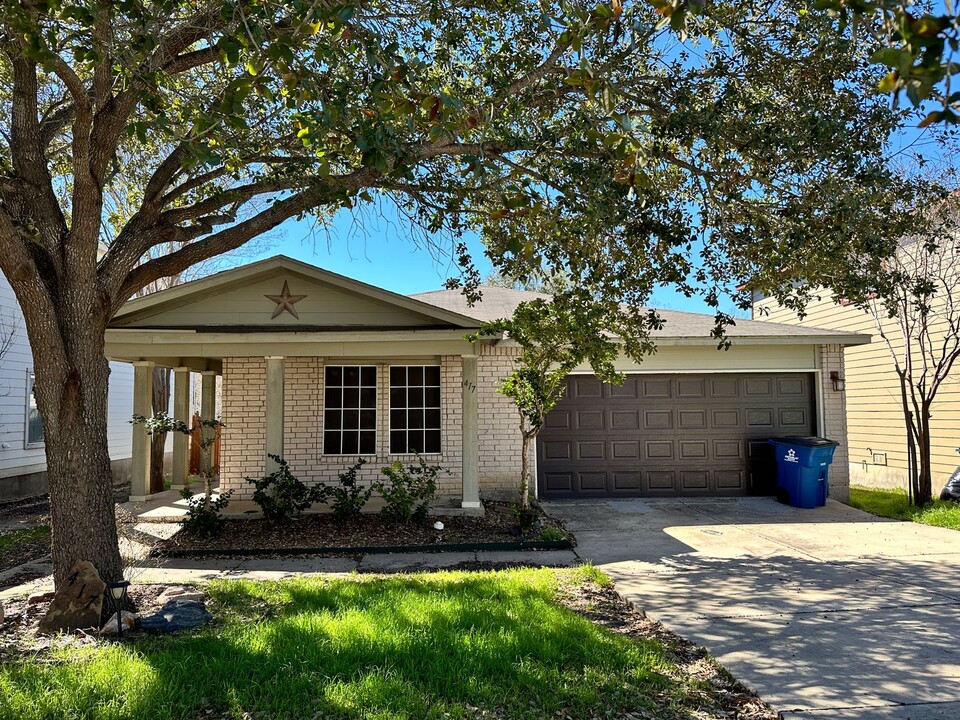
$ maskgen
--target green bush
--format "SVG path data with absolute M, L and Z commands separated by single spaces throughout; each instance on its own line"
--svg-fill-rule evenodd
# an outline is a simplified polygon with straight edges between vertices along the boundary
M 287 522 L 321 498 L 320 493 L 308 487 L 292 474 L 287 462 L 279 456 L 271 454 L 267 456 L 278 463 L 278 468 L 273 472 L 259 479 L 245 478 L 247 482 L 251 483 L 256 487 L 253 499 L 260 507 L 266 521 L 277 523 Z
M 187 516 L 179 523 L 188 531 L 200 536 L 212 536 L 221 530 L 225 521 L 220 512 L 229 504 L 233 490 L 226 491 L 219 494 L 215 500 L 208 500 L 206 495 L 198 497 L 188 488 L 184 488 L 180 494 L 187 502 Z
M 345 471 L 338 474 L 339 486 L 323 486 L 316 489 L 316 498 L 321 501 L 329 503 L 335 519 L 342 520 L 358 517 L 372 494 L 372 487 L 364 488 L 357 483 L 357 474 L 359 470 L 367 461 L 360 457 L 357 462 Z
M 563 531 L 554 527 L 547 527 L 542 530 L 539 536 L 540 541 L 551 542 L 562 541 L 567 539 L 567 534 Z
M 404 465 L 398 460 L 380 471 L 387 479 L 374 484 L 375 489 L 382 495 L 386 504 L 380 513 L 400 522 L 407 523 L 414 519 L 423 520 L 437 492 L 436 476 L 444 469 L 438 465 L 428 466 L 423 458 L 417 455 L 417 464 Z

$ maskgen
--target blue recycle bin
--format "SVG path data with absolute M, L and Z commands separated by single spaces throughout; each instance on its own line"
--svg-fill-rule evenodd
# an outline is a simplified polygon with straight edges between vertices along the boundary
M 788 436 L 767 441 L 773 445 L 777 467 L 777 485 L 786 495 L 791 506 L 801 508 L 809 509 L 825 505 L 828 494 L 828 473 L 835 449 L 839 443 L 825 438 L 802 436 Z

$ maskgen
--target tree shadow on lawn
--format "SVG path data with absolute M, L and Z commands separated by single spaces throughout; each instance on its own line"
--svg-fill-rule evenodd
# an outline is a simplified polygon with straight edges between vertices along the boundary
M 194 718 L 206 709 L 259 713 L 256 717 L 311 718 L 477 717 L 476 708 L 501 709 L 506 717 L 549 717 L 562 710 L 573 717 L 651 706 L 652 697 L 677 698 L 691 689 L 663 676 L 670 668 L 659 644 L 620 637 L 553 603 L 553 579 L 548 570 L 516 573 L 455 573 L 358 581 L 305 579 L 283 583 L 219 582 L 211 587 L 211 610 L 223 621 L 188 636 L 153 638 L 69 654 L 70 662 L 24 665 L 0 671 L 0 698 L 6 693 L 14 718 Z

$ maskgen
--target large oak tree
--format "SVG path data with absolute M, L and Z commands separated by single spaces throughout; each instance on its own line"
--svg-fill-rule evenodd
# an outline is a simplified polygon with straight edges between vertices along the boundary
M 107 580 L 120 576 L 106 431 L 108 363 L 104 359 L 104 328 L 127 299 L 156 281 L 241 246 L 291 218 L 313 214 L 323 219 L 364 202 L 393 201 L 412 224 L 451 236 L 478 230 L 497 269 L 509 277 L 558 272 L 570 279 L 562 302 L 621 335 L 632 354 L 647 351 L 646 332 L 657 319 L 639 308 L 658 284 L 673 283 L 714 303 L 742 277 L 780 282 L 785 265 L 830 284 L 822 261 L 845 256 L 851 247 L 875 253 L 890 248 L 886 223 L 892 179 L 884 163 L 884 142 L 899 119 L 883 99 L 870 97 L 869 47 L 854 43 L 829 18 L 793 1 L 715 2 L 693 16 L 682 4 L 564 0 L 233 0 L 17 0 L 0 5 L 0 264 L 22 306 L 36 362 L 37 401 L 44 420 L 52 510 L 54 575 L 59 583 L 76 558 L 91 559 Z M 103 198 L 120 187 L 136 210 L 108 237 L 110 206 Z M 467 286 L 477 281 L 468 257 L 460 253 Z

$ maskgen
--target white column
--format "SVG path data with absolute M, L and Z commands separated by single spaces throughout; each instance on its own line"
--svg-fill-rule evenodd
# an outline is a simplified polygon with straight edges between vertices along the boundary
M 216 419 L 216 379 L 217 375 L 216 371 L 203 371 L 201 374 L 201 399 L 200 416 L 201 420 L 212 420 Z M 213 437 L 215 433 L 212 428 L 203 428 L 204 439 Z M 209 458 L 213 460 L 213 448 L 210 449 Z M 201 466 L 201 475 L 206 471 L 207 467 Z M 203 453 L 201 453 L 201 463 L 203 463 Z
M 189 426 L 191 421 L 190 414 L 190 370 L 186 367 L 176 367 L 173 373 L 174 389 L 174 420 L 181 422 Z M 172 476 L 172 489 L 177 490 L 181 489 L 186 485 L 189 472 L 189 436 L 176 431 L 173 435 Z
M 462 508 L 480 508 L 479 489 L 479 457 L 478 444 L 477 355 L 466 354 L 462 356 Z
M 148 499 L 150 492 L 151 442 L 145 426 L 134 422 L 132 430 L 131 469 L 131 501 L 142 501 Z M 146 361 L 134 361 L 133 414 L 145 417 L 152 417 L 153 372 L 155 363 Z
M 284 453 L 284 358 L 280 356 L 265 356 L 266 366 L 266 414 L 264 470 L 265 474 L 270 474 L 278 468 L 278 464 L 267 456 L 271 454 L 282 457 Z

